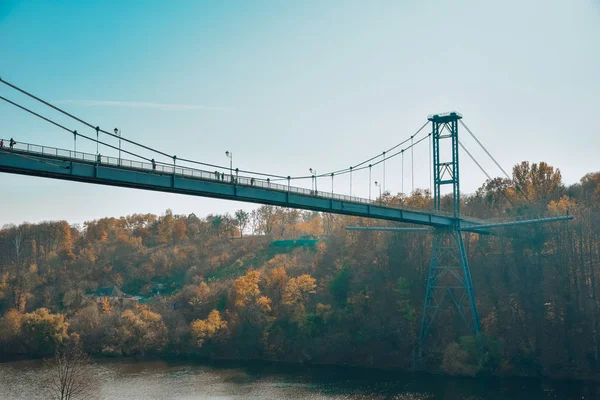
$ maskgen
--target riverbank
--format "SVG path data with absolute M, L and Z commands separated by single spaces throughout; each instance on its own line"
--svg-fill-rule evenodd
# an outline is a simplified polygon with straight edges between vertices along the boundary
M 282 363 L 230 360 L 201 361 L 128 358 L 110 358 L 102 357 L 93 359 L 93 367 L 102 384 L 102 395 L 105 400 L 163 398 L 178 399 L 207 399 L 223 397 L 230 399 L 301 399 L 322 400 L 339 399 L 356 400 L 360 399 L 375 400 L 391 399 L 414 400 L 511 400 L 516 399 L 539 400 L 550 398 L 557 400 L 590 400 L 600 397 L 600 385 L 573 381 L 558 381 L 517 378 L 508 379 L 493 377 L 483 379 L 457 378 L 447 376 L 344 366 L 306 365 L 297 365 Z M 39 399 L 43 389 L 40 385 L 49 371 L 40 360 L 28 360 L 0 363 L 0 399 L 30 400 Z
M 480 374 L 476 376 L 461 376 L 445 374 L 441 371 L 408 370 L 402 368 L 369 366 L 354 364 L 340 364 L 317 362 L 307 362 L 297 363 L 286 361 L 262 359 L 218 358 L 208 358 L 190 354 L 172 355 L 151 355 L 123 356 L 116 357 L 94 354 L 90 359 L 96 363 L 130 362 L 139 363 L 145 363 L 162 362 L 170 364 L 184 363 L 194 365 L 206 365 L 219 368 L 224 367 L 262 367 L 275 370 L 282 369 L 297 370 L 308 369 L 336 369 L 348 371 L 352 375 L 376 375 L 381 374 L 388 375 L 400 374 L 404 375 L 409 374 L 424 376 L 437 379 L 457 379 L 473 381 L 508 380 L 537 382 L 542 383 L 556 382 L 560 384 L 581 384 L 600 385 L 600 375 L 580 376 L 532 376 L 491 374 Z M 0 358 L 0 363 L 39 362 L 45 359 L 21 355 Z

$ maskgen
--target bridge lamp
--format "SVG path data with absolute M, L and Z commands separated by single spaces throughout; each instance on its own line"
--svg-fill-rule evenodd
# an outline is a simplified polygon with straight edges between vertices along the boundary
M 312 178 L 314 181 L 314 191 L 317 192 L 318 192 L 317 185 L 317 179 L 316 175 L 317 173 L 316 169 L 310 168 L 309 167 L 309 171 L 312 175 L 313 174 Z
M 379 194 L 380 204 L 381 206 L 382 198 L 382 188 L 381 184 L 377 181 L 376 182 L 375 180 L 374 185 L 379 188 Z
M 230 160 L 230 175 L 232 178 L 230 179 L 233 179 L 232 168 L 232 152 L 226 151 L 225 154 Z
M 121 164 L 121 136 L 120 132 L 118 128 L 114 128 L 114 131 L 115 135 L 119 136 L 119 167 Z

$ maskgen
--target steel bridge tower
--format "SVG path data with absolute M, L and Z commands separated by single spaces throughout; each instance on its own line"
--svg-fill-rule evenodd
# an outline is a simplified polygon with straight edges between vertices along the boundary
M 432 122 L 432 134 L 434 207 L 437 212 L 443 210 L 442 198 L 441 192 L 442 186 L 451 186 L 452 190 L 451 204 L 445 204 L 449 209 L 444 210 L 452 212 L 454 216 L 454 225 L 450 228 L 434 228 L 433 232 L 432 251 L 427 283 L 422 320 L 416 355 L 420 360 L 426 350 L 426 342 L 437 313 L 446 301 L 451 301 L 466 324 L 472 328 L 473 334 L 479 335 L 479 319 L 467 256 L 460 228 L 460 190 L 458 125 L 462 115 L 456 112 L 429 116 L 428 120 Z

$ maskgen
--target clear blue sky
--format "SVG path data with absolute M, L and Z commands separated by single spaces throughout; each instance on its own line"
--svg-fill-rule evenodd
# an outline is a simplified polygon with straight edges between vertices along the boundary
M 545 161 L 561 169 L 565 183 L 574 183 L 585 173 L 599 170 L 600 134 L 596 117 L 600 109 L 600 0 L 462 1 L 182 1 L 30 1 L 0 0 L 0 76 L 106 129 L 121 128 L 124 136 L 162 148 L 167 152 L 212 163 L 227 164 L 225 149 L 234 153 L 234 166 L 286 175 L 306 174 L 309 166 L 321 172 L 350 166 L 401 141 L 421 126 L 429 113 L 456 110 L 507 170 L 521 160 Z M 254 208 L 248 204 L 0 174 L 1 224 L 63 219 L 74 222 L 103 217 L 146 212 L 161 213 L 169 207 L 176 213 L 204 214 Z M 72 137 L 3 103 L 0 107 L 0 137 L 72 149 Z M 461 162 L 463 192 L 473 192 L 486 178 L 465 155 Z M 415 179 L 417 187 L 430 187 L 427 148 L 415 152 Z M 387 163 L 387 189 L 400 191 L 400 159 Z M 491 174 L 500 174 L 463 131 L 463 140 Z M 0 94 L 50 115 L 45 109 L 2 86 Z M 368 196 L 368 176 L 354 176 L 354 195 Z M 410 157 L 405 158 L 405 190 L 410 190 Z M 348 181 L 335 182 L 337 192 L 348 193 Z M 80 143 L 78 148 L 95 152 L 95 145 Z M 83 129 L 61 117 L 56 119 L 75 129 Z M 318 188 L 331 189 L 330 180 L 322 180 Z M 381 170 L 374 170 L 373 180 L 381 178 Z

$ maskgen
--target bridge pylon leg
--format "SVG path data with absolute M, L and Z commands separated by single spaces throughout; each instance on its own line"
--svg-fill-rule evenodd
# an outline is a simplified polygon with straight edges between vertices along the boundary
M 467 256 L 461 232 L 457 229 L 435 229 L 433 239 L 431 261 L 427 281 L 427 285 L 420 332 L 415 357 L 415 367 L 420 366 L 427 350 L 426 344 L 436 317 L 448 298 L 453 303 L 458 313 L 465 323 L 471 327 L 474 335 L 479 334 L 479 319 Z

